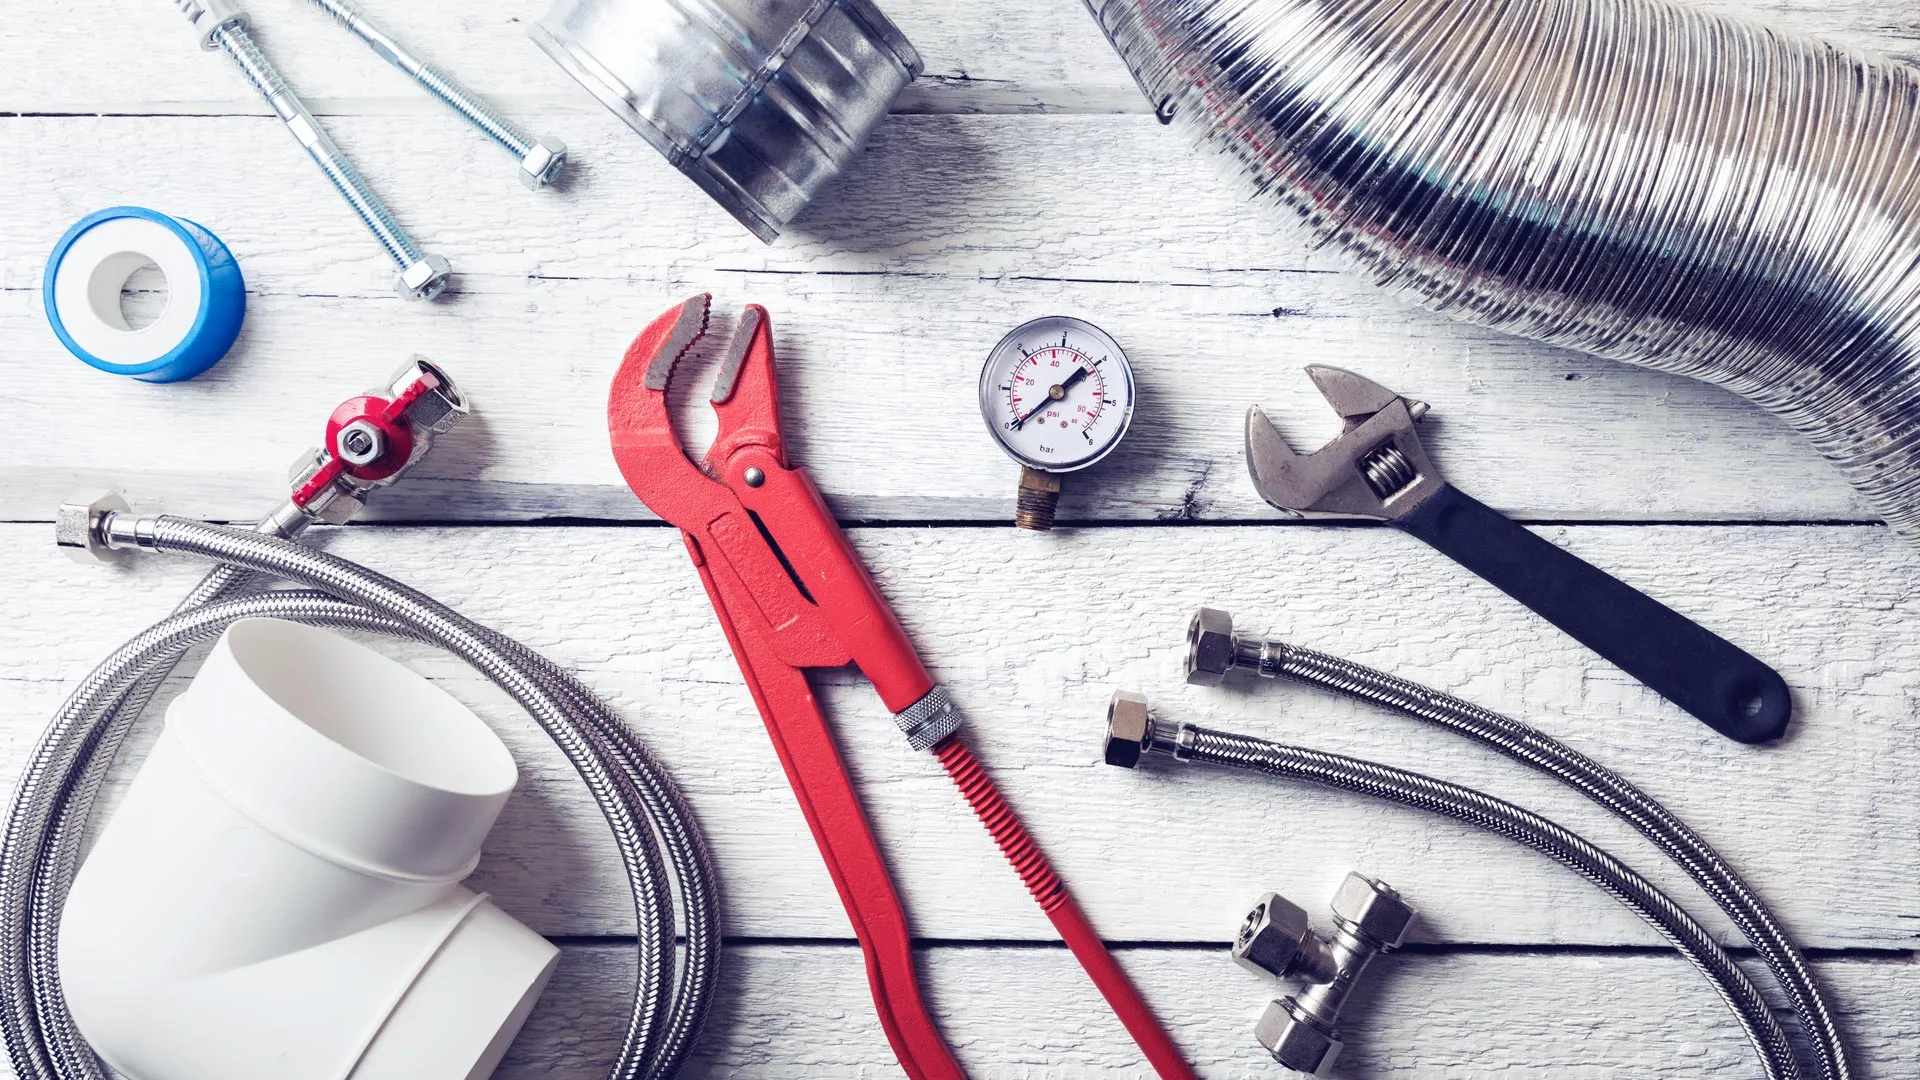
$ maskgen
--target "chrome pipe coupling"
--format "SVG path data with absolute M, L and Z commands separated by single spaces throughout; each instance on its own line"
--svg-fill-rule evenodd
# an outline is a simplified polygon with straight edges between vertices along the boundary
M 1331 901 L 1333 932 L 1316 933 L 1305 911 L 1275 892 L 1262 895 L 1245 920 L 1230 950 L 1234 961 L 1246 969 L 1273 979 L 1301 978 L 1306 983 L 1302 992 L 1272 1001 L 1255 1027 L 1255 1036 L 1278 1063 L 1291 1070 L 1318 1076 L 1331 1066 L 1343 1047 L 1337 1023 L 1342 1007 L 1374 957 L 1399 947 L 1417 914 L 1389 885 L 1356 872 L 1348 874 Z

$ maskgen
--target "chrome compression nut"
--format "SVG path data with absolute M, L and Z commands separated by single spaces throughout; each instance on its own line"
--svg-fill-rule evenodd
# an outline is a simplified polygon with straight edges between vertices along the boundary
M 117 560 L 121 554 L 108 543 L 105 536 L 105 525 L 109 515 L 129 512 L 129 506 L 123 498 L 110 490 L 98 489 L 75 493 L 60 505 L 55 516 L 56 545 L 71 558 L 82 563 Z
M 1108 728 L 1103 758 L 1107 764 L 1128 768 L 1137 766 L 1143 754 L 1149 752 L 1171 756 L 1179 760 L 1188 760 L 1191 755 L 1192 730 L 1156 721 L 1152 716 L 1147 698 L 1134 692 L 1116 691 L 1111 697 L 1107 714 Z
M 1189 623 L 1187 642 L 1186 679 L 1190 684 L 1218 686 L 1235 666 L 1235 642 L 1230 614 L 1221 610 L 1203 607 L 1196 612 Z
M 1244 921 L 1230 952 L 1236 963 L 1252 972 L 1274 978 L 1285 978 L 1303 971 L 1318 982 L 1334 977 L 1337 965 L 1331 952 L 1313 932 L 1308 913 L 1276 892 L 1264 893 Z
M 1331 1065 L 1343 1047 L 1337 1028 L 1338 1014 L 1359 978 L 1375 956 L 1398 948 L 1417 914 L 1393 888 L 1357 872 L 1348 874 L 1331 901 L 1334 932 L 1323 936 L 1312 931 L 1305 912 L 1275 893 L 1264 893 L 1244 922 L 1231 951 L 1236 964 L 1272 978 L 1300 977 L 1308 984 L 1301 993 L 1272 1001 L 1255 1028 L 1256 1037 L 1278 1063 L 1291 1070 L 1318 1076 Z

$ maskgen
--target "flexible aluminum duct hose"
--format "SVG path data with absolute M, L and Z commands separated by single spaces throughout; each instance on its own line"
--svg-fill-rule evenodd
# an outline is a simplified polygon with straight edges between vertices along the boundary
M 271 617 L 412 639 L 444 647 L 496 683 L 532 715 L 578 770 L 614 833 L 635 899 L 640 973 L 633 1011 L 612 1076 L 624 1080 L 669 1077 L 681 1064 L 707 1011 L 717 976 L 720 934 L 717 892 L 704 839 L 671 778 L 610 710 L 572 676 L 525 647 L 380 574 L 281 538 L 161 516 L 128 523 L 142 547 L 221 562 L 172 616 L 132 638 L 90 674 L 63 706 L 43 736 L 14 793 L 0 852 L 0 1021 L 13 1069 L 22 1080 L 105 1080 L 104 1070 L 71 1022 L 61 994 L 55 953 L 60 911 L 78 861 L 79 844 L 95 795 L 123 738 L 161 680 L 185 652 L 241 618 Z M 230 599 L 255 574 L 271 575 L 307 588 Z
M 1789 1042 L 1758 990 L 1710 933 L 1656 887 L 1603 850 L 1547 818 L 1470 788 L 1373 762 L 1183 724 L 1175 726 L 1153 722 L 1141 746 L 1183 760 L 1243 769 L 1343 790 L 1453 818 L 1527 846 L 1583 876 L 1645 920 L 1709 979 L 1736 1017 L 1759 1056 L 1768 1080 L 1791 1080 L 1802 1075 Z
M 1224 155 L 1255 192 L 1295 209 L 1318 242 L 1347 254 L 1378 283 L 1400 289 L 1431 309 L 1551 343 L 1722 384 L 1780 415 L 1832 460 L 1899 532 L 1920 538 L 1920 77 L 1913 70 L 1824 43 L 1653 0 L 1085 0 L 1161 115 L 1173 114 Z
M 1658 802 L 1609 769 L 1530 726 L 1460 699 L 1337 657 L 1276 641 L 1261 642 L 1252 663 L 1263 675 L 1285 677 L 1390 708 L 1480 742 L 1521 763 L 1557 779 L 1633 826 L 1690 875 L 1731 919 L 1768 966 L 1796 1009 L 1823 1080 L 1847 1080 L 1851 1073 L 1837 1023 L 1803 957 L 1764 902 L 1712 847 Z

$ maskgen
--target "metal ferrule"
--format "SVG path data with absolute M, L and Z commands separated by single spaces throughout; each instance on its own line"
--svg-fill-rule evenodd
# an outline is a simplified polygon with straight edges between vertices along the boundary
M 1184 723 L 1174 724 L 1150 718 L 1147 723 L 1147 732 L 1142 744 L 1143 750 L 1147 753 L 1169 756 L 1181 761 L 1191 760 L 1194 753 L 1197 730 L 1193 725 Z
M 108 550 L 126 550 L 130 549 L 153 550 L 157 547 L 156 529 L 159 517 L 155 515 L 136 516 L 129 513 L 107 512 L 96 518 L 95 532 L 97 540 Z
M 905 709 L 894 714 L 895 723 L 906 736 L 911 747 L 918 751 L 928 750 L 958 730 L 963 719 L 943 685 L 935 685 L 928 693 Z

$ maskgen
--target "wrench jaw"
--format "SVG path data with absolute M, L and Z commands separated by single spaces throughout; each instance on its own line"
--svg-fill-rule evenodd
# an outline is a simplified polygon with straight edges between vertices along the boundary
M 1317 364 L 1307 372 L 1346 425 L 1344 432 L 1318 451 L 1303 455 L 1294 451 L 1259 407 L 1250 408 L 1246 423 L 1246 456 L 1255 488 L 1266 502 L 1289 514 L 1310 519 L 1394 520 L 1404 516 L 1446 485 L 1418 439 L 1416 425 L 1426 408 L 1353 373 Z
M 713 505 L 713 497 L 726 491 L 690 460 L 672 428 L 666 401 L 674 367 L 706 333 L 711 296 L 703 292 L 655 318 L 630 345 L 613 380 L 609 394 L 608 421 L 613 454 L 624 479 L 641 501 L 666 521 L 686 529 L 703 523 L 707 519 L 693 520 Z
M 756 446 L 772 456 L 771 466 L 788 469 L 781 429 L 778 399 L 777 372 L 768 313 L 757 303 L 743 309 L 717 374 L 711 401 L 718 423 L 717 433 L 706 458 L 709 471 L 729 484 L 744 483 L 745 463 L 736 468 L 736 458 L 743 449 Z
M 1335 457 L 1332 445 L 1312 454 L 1302 455 L 1295 453 L 1262 410 L 1256 406 L 1249 409 L 1246 421 L 1246 458 L 1256 491 L 1271 505 L 1295 517 L 1314 519 L 1363 517 L 1384 518 L 1383 512 L 1371 512 L 1364 502 L 1354 511 L 1342 510 L 1355 501 L 1347 491 L 1357 480 L 1364 489 L 1364 481 L 1348 462 Z

